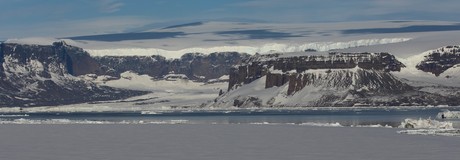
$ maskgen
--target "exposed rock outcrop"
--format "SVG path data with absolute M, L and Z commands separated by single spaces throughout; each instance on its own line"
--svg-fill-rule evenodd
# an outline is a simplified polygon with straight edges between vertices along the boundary
M 208 55 L 197 53 L 191 53 L 185 54 L 179 59 L 166 59 L 161 56 L 142 56 L 120 57 L 107 56 L 101 57 L 93 57 L 101 66 L 100 70 L 104 73 L 98 73 L 114 76 L 119 76 L 120 73 L 127 71 L 133 71 L 140 74 L 146 74 L 152 77 L 161 78 L 170 73 L 183 74 L 192 80 L 203 81 L 211 79 L 215 79 L 227 74 L 230 68 L 234 65 L 241 63 L 243 59 L 248 58 L 249 54 L 243 54 L 235 52 L 223 52 L 219 53 L 212 53 Z
M 220 96 L 211 106 L 218 107 L 230 106 L 243 107 L 320 107 L 363 106 L 395 106 L 408 105 L 412 106 L 425 105 L 456 105 L 460 104 L 458 98 L 420 91 L 397 78 L 390 72 L 399 71 L 405 66 L 392 55 L 388 53 L 331 53 L 327 55 L 295 56 L 289 57 L 285 55 L 278 54 L 268 55 L 258 55 L 245 60 L 243 64 L 231 68 L 228 92 Z
M 280 57 L 280 54 L 264 55 L 259 55 L 245 60 L 243 64 L 234 67 L 230 70 L 229 91 L 236 86 L 249 83 L 263 76 L 267 76 L 266 88 L 283 85 L 288 82 L 291 76 L 285 73 L 301 73 L 307 70 L 322 69 L 348 69 L 358 67 L 358 68 L 382 71 L 386 72 L 391 71 L 398 71 L 405 66 L 392 55 L 388 53 L 334 53 L 327 55 L 296 56 L 294 57 Z
M 123 90 L 99 86 L 89 81 L 75 76 L 85 75 L 93 77 L 97 77 L 97 75 L 108 75 L 118 79 L 120 74 L 127 71 L 132 71 L 141 74 L 145 74 L 157 78 L 164 78 L 164 76 L 173 73 L 180 75 L 184 75 L 192 80 L 201 81 L 206 81 L 210 79 L 216 79 L 227 74 L 230 67 L 239 63 L 250 55 L 233 52 L 214 53 L 207 55 L 196 53 L 191 53 L 183 55 L 180 59 L 169 59 L 159 56 L 104 57 L 92 57 L 86 52 L 80 48 L 68 45 L 64 42 L 56 42 L 51 45 L 32 45 L 9 43 L 2 43 L 0 47 L 0 86 L 0 106 L 32 106 L 55 105 L 119 99 L 137 95 L 144 94 L 145 92 Z
M 457 64 L 460 64 L 460 46 L 447 46 L 432 51 L 427 55 L 424 58 L 416 67 L 416 68 L 425 72 L 429 72 L 434 74 L 438 76 L 445 71 L 450 68 Z
M 33 106 L 56 105 L 118 99 L 144 94 L 144 92 L 132 91 L 103 87 L 94 84 L 94 83 L 82 80 L 71 75 L 72 74 L 78 75 L 93 72 L 93 67 L 84 65 L 96 64 L 85 52 L 78 48 L 67 45 L 63 42 L 57 42 L 52 45 L 47 46 L 41 45 L 28 45 L 8 43 L 1 44 L 0 51 L 0 61 L 2 65 L 0 67 L 0 106 Z

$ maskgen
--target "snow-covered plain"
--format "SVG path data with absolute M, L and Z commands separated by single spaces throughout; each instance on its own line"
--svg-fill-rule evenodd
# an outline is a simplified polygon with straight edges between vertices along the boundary
M 204 104 L 212 102 L 218 95 L 220 90 L 226 90 L 228 83 L 226 82 L 210 83 L 196 82 L 189 80 L 158 80 L 146 75 L 140 75 L 129 71 L 121 74 L 121 78 L 117 80 L 103 81 L 104 76 L 96 78 L 92 81 L 100 85 L 101 85 L 119 88 L 152 92 L 144 95 L 121 100 L 88 103 L 68 105 L 58 106 L 49 106 L 39 107 L 23 108 L 22 112 L 117 112 L 135 111 L 136 112 L 154 110 L 173 110 L 177 107 L 183 110 L 200 108 Z M 0 112 L 17 112 L 19 108 L 2 108 Z M 85 79 L 91 79 L 88 77 L 82 77 Z

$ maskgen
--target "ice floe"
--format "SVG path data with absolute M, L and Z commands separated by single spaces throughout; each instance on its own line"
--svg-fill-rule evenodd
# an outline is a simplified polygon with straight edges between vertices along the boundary
M 441 112 L 437 114 L 436 118 L 441 119 L 459 119 L 460 117 L 460 111 L 451 111 L 447 110 L 442 112 Z
M 455 129 L 452 122 L 448 122 L 440 121 L 429 119 L 405 119 L 398 128 L 412 128 L 414 129 L 397 131 L 397 133 L 403 134 L 416 135 L 424 135 L 443 136 L 460 136 L 460 129 Z
M 405 128 L 428 129 L 453 129 L 453 123 L 451 122 L 446 122 L 429 119 L 413 119 L 407 118 L 409 119 L 405 119 L 400 125 L 399 128 Z

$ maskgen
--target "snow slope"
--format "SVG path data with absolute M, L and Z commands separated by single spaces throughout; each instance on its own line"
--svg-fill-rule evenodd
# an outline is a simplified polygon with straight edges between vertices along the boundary
M 289 82 L 283 85 L 278 87 L 277 86 L 266 88 L 266 75 L 252 82 L 233 89 L 218 98 L 217 102 L 210 105 L 212 107 L 222 107 L 226 108 L 236 106 L 240 107 L 289 106 L 307 107 L 320 106 L 336 106 L 347 105 L 354 100 L 361 101 L 362 96 L 369 94 L 368 102 L 378 103 L 382 103 L 388 100 L 394 99 L 397 95 L 381 95 L 384 93 L 388 93 L 398 92 L 405 87 L 397 78 L 386 72 L 373 70 L 367 70 L 356 67 L 349 69 L 310 69 L 298 74 L 302 75 L 307 79 L 304 87 L 290 95 L 288 93 Z M 276 70 L 271 73 L 279 72 L 283 72 Z M 356 102 L 351 103 L 355 104 Z
M 402 62 L 406 67 L 402 68 L 400 72 L 395 72 L 394 74 L 399 77 L 405 79 L 409 80 L 409 84 L 417 86 L 439 86 L 460 87 L 460 68 L 456 65 L 448 69 L 438 76 L 437 76 L 432 73 L 419 70 L 416 66 L 424 60 L 425 60 L 427 55 L 431 53 L 440 51 L 445 49 L 447 53 L 448 51 L 445 46 L 440 46 L 435 49 L 431 49 L 415 55 L 405 58 L 399 58 L 398 60 Z M 454 43 L 450 45 L 455 45 Z

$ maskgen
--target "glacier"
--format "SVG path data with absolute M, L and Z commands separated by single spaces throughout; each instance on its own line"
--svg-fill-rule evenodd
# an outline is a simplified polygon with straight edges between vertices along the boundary
M 168 50 L 157 48 L 129 48 L 107 49 L 84 49 L 93 56 L 145 56 L 160 55 L 170 59 L 179 58 L 186 53 L 199 53 L 208 54 L 216 52 L 234 52 L 247 53 L 253 55 L 257 53 L 261 54 L 274 53 L 302 52 L 311 49 L 321 52 L 339 49 L 367 46 L 387 44 L 405 42 L 411 40 L 411 38 L 382 38 L 378 39 L 364 39 L 340 42 L 315 42 L 300 44 L 273 43 L 269 43 L 257 46 L 220 46 L 205 48 L 189 48 L 178 50 Z

